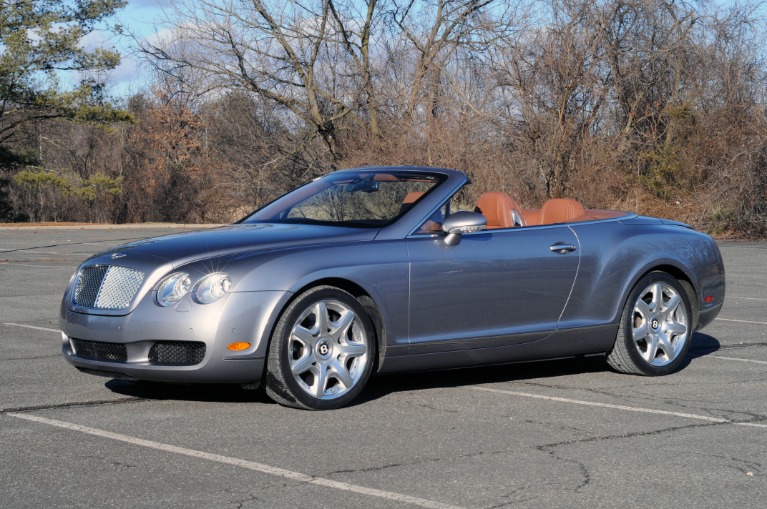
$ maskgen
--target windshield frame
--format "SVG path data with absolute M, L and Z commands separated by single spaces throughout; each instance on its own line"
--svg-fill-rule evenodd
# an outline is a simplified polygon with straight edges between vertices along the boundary
M 442 185 L 449 177 L 442 172 L 430 170 L 426 168 L 394 167 L 379 167 L 375 168 L 362 168 L 337 171 L 315 179 L 291 191 L 258 209 L 239 221 L 238 224 L 295 224 L 331 226 L 349 228 L 379 229 L 394 224 L 411 209 Z M 365 182 L 385 183 L 394 181 L 411 182 L 434 182 L 431 186 L 420 196 L 406 207 L 401 207 L 398 213 L 387 219 L 329 220 L 301 217 L 285 217 L 292 209 L 327 190 L 340 185 L 363 186 L 359 189 L 352 188 L 352 192 L 356 190 L 364 191 Z

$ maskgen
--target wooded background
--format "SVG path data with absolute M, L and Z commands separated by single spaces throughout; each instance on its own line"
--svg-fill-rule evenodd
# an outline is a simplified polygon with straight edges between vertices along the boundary
M 428 165 L 467 171 L 473 181 L 467 200 L 486 190 L 506 191 L 527 207 L 538 207 L 547 197 L 573 197 L 593 208 L 615 208 L 682 220 L 719 236 L 763 236 L 767 234 L 767 71 L 764 7 L 756 2 L 717 4 L 671 0 L 209 0 L 174 0 L 166 15 L 172 27 L 163 38 L 134 40 L 144 66 L 152 71 L 145 89 L 126 98 L 108 97 L 103 79 L 119 60 L 115 52 L 83 49 L 76 42 L 125 5 L 121 0 L 81 0 L 74 2 L 0 0 L 0 221 L 183 222 L 229 222 L 299 184 L 338 168 L 368 165 Z M 74 71 L 85 77 L 76 90 L 62 90 L 57 81 L 62 72 Z

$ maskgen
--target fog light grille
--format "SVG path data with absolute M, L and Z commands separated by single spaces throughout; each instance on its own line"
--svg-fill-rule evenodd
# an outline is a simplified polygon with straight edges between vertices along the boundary
M 121 344 L 82 340 L 71 338 L 70 340 L 76 356 L 93 360 L 113 362 L 123 362 L 127 361 L 127 350 L 125 345 Z
M 157 342 L 151 348 L 149 354 L 149 363 L 157 365 L 174 365 L 178 366 L 199 364 L 203 359 L 205 354 L 206 348 L 205 344 L 201 342 Z

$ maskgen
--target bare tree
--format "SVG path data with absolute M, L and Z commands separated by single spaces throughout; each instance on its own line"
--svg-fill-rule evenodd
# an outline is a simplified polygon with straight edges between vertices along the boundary
M 553 3 L 541 26 L 517 40 L 504 41 L 496 55 L 495 68 L 498 84 L 508 103 L 506 111 L 508 126 L 508 135 L 513 139 L 515 148 L 537 166 L 536 176 L 545 184 L 545 197 L 561 197 L 568 193 L 569 177 L 583 161 L 580 157 L 585 140 L 595 134 L 609 90 L 611 76 L 604 63 L 602 42 L 589 10 L 591 1 L 566 0 Z
M 392 0 L 392 9 L 389 13 L 390 27 L 388 43 L 390 54 L 389 63 L 401 58 L 410 68 L 399 71 L 400 79 L 405 78 L 404 102 L 399 106 L 408 122 L 418 124 L 418 118 L 424 119 L 437 113 L 440 91 L 445 82 L 444 72 L 449 65 L 469 53 L 477 54 L 488 49 L 494 43 L 512 35 L 517 21 L 510 3 L 502 0 L 438 0 L 432 1 L 402 0 Z
M 379 0 L 364 2 L 329 0 L 295 1 L 204 2 L 180 0 L 174 4 L 173 18 L 177 25 L 174 41 L 152 44 L 144 43 L 143 50 L 152 62 L 166 64 L 166 69 L 193 68 L 205 73 L 211 88 L 225 89 L 244 88 L 272 101 L 311 127 L 310 136 L 319 138 L 327 148 L 333 165 L 342 157 L 338 141 L 339 123 L 351 116 L 361 117 L 363 103 L 369 131 L 375 136 L 379 135 L 377 100 L 370 67 L 372 33 L 378 14 Z M 357 82 L 354 87 L 348 86 L 350 81 Z M 361 13 L 358 6 L 365 6 Z
M 480 0 L 202 0 L 174 0 L 172 37 L 143 44 L 144 55 L 158 70 L 150 89 L 130 102 L 138 123 L 98 132 L 86 124 L 28 124 L 27 146 L 17 142 L 11 149 L 41 167 L 14 180 L 6 172 L 0 183 L 12 199 L 0 204 L 6 217 L 26 211 L 31 217 L 96 218 L 95 208 L 101 206 L 99 219 L 228 220 L 299 183 L 335 167 L 375 164 L 422 164 L 467 170 L 476 183 L 460 198 L 468 203 L 482 190 L 504 190 L 531 207 L 552 196 L 574 196 L 592 207 L 619 208 L 684 220 L 718 233 L 767 234 L 767 62 L 763 48 L 765 29 L 758 0 L 715 7 L 701 0 Z

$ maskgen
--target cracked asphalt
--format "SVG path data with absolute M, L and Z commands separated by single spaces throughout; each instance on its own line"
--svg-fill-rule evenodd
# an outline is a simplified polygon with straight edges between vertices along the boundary
M 315 413 L 286 409 L 270 402 L 258 392 L 233 386 L 159 385 L 113 380 L 80 374 L 60 356 L 57 314 L 62 290 L 77 265 L 90 254 L 116 244 L 179 230 L 163 228 L 75 229 L 0 229 L 0 488 L 2 507 L 235 508 L 286 507 L 436 507 L 492 508 L 501 507 L 767 507 L 767 242 L 721 242 L 727 273 L 727 300 L 718 320 L 694 336 L 688 364 L 678 373 L 657 379 L 611 373 L 598 359 L 559 361 L 373 378 L 356 405 L 338 411 Z

